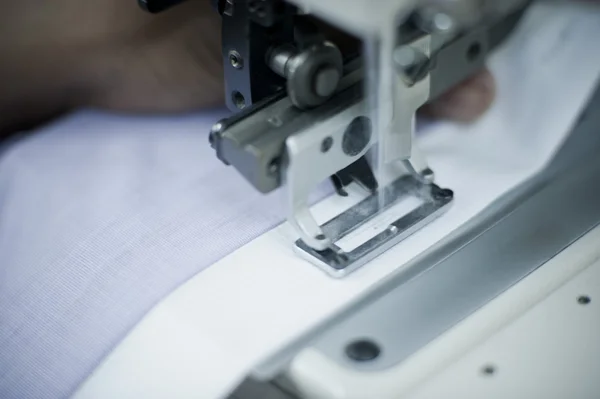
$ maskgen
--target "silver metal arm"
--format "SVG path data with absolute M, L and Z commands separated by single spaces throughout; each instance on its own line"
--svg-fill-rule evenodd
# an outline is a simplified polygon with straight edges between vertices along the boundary
M 233 6 L 224 25 L 224 55 L 231 65 L 226 65 L 226 86 L 236 100 L 230 105 L 241 109 L 234 116 L 216 124 L 211 133 L 211 144 L 222 161 L 232 165 L 261 192 L 267 193 L 281 187 L 287 191 L 288 222 L 295 228 L 299 238 L 295 246 L 299 253 L 334 276 L 345 275 L 436 218 L 452 202 L 452 192 L 435 186 L 433 173 L 413 144 L 416 114 L 420 107 L 483 67 L 486 57 L 500 37 L 506 37 L 521 11 L 511 11 L 528 0 L 511 0 L 500 9 L 492 2 L 468 0 L 379 0 L 374 8 L 372 0 L 290 0 L 281 4 L 293 5 L 276 14 L 273 9 L 261 9 L 255 4 L 279 4 L 275 1 L 226 1 Z M 308 207 L 309 192 L 330 177 L 339 195 L 346 195 L 346 187 L 354 182 L 366 189 L 364 201 L 322 225 L 315 220 Z M 404 198 L 411 195 L 419 198 L 423 205 L 405 216 L 395 220 L 354 248 L 343 248 L 337 243 L 361 229 Z M 350 58 L 307 25 L 306 14 L 321 19 L 357 37 L 364 44 L 364 52 Z M 259 97 L 257 93 L 269 87 L 280 88 L 271 95 Z M 257 48 L 262 58 L 248 52 Z M 290 40 L 290 22 L 295 32 Z

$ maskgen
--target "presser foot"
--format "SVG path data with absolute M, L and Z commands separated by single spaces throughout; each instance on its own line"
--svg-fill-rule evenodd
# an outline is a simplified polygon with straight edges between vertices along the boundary
M 378 189 L 368 197 L 319 227 L 331 243 L 327 249 L 319 250 L 313 248 L 300 239 L 295 242 L 295 249 L 301 256 L 333 277 L 340 278 L 359 268 L 430 223 L 444 213 L 452 202 L 454 194 L 452 190 L 441 188 L 419 174 L 409 174 L 401 177 L 384 187 Z

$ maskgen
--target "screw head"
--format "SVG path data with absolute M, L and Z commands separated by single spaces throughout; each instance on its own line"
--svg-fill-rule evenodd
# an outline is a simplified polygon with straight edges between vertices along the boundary
M 280 164 L 280 160 L 278 158 L 274 158 L 276 159 L 271 160 L 267 167 L 267 172 L 272 176 L 276 176 L 279 171 Z
M 235 69 L 242 69 L 244 64 L 243 59 L 243 57 L 235 50 L 231 50 L 228 55 L 230 63 Z
M 246 106 L 246 100 L 243 94 L 236 90 L 231 93 L 231 100 L 234 105 L 240 110 L 245 108 Z

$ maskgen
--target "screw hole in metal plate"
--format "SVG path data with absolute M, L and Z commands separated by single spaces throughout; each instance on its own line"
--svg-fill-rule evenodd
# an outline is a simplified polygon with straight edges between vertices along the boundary
M 482 367 L 481 371 L 484 376 L 491 376 L 495 374 L 497 370 L 496 366 L 492 365 L 486 365 Z
M 348 344 L 345 350 L 347 356 L 352 360 L 358 362 L 363 362 L 375 360 L 379 356 L 381 352 L 381 348 L 374 342 L 370 340 L 366 339 L 362 339 L 354 341 Z
M 582 305 L 587 305 L 591 302 L 591 298 L 589 296 L 585 295 L 582 295 L 577 298 L 577 302 Z
M 237 52 L 237 51 L 233 50 L 229 52 L 229 60 L 231 65 L 236 69 L 242 69 L 244 64 L 242 56 Z

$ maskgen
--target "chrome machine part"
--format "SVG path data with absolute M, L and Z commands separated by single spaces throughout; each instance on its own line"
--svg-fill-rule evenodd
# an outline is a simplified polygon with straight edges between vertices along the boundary
M 417 151 L 411 145 L 415 111 L 424 103 L 479 69 L 493 46 L 492 36 L 506 36 L 520 16 L 517 12 L 515 18 L 508 18 L 495 24 L 487 23 L 460 36 L 433 54 L 430 46 L 440 38 L 417 29 L 399 36 L 398 45 L 391 55 L 395 65 L 393 102 L 397 135 L 379 136 L 373 133 L 370 108 L 364 98 L 364 67 L 360 58 L 344 65 L 344 77 L 337 82 L 340 57 L 336 47 L 319 39 L 303 47 L 288 45 L 272 46 L 264 62 L 273 73 L 287 79 L 287 96 L 281 91 L 216 124 L 210 134 L 211 144 L 223 162 L 234 165 L 260 192 L 270 192 L 285 183 L 288 201 L 288 220 L 300 235 L 296 247 L 301 254 L 334 276 L 344 276 L 442 213 L 452 198 L 436 200 L 427 187 L 433 187 L 433 174 L 425 163 L 415 164 Z M 389 221 L 389 229 L 374 238 L 370 237 L 351 250 L 342 250 L 336 243 L 370 221 L 376 216 L 370 207 L 376 200 L 366 201 L 322 226 L 317 223 L 308 208 L 309 193 L 326 178 L 331 178 L 338 193 L 345 196 L 345 187 L 356 181 L 372 195 L 383 193 L 402 193 L 394 184 L 422 185 L 420 198 L 430 205 L 422 208 L 418 218 L 401 218 Z M 377 181 L 366 155 L 380 139 L 389 140 L 396 140 L 393 147 L 407 151 L 403 164 L 395 164 L 392 169 L 412 177 L 399 180 Z M 322 93 L 322 98 L 306 101 L 306 87 Z M 352 214 L 362 214 L 363 218 L 353 218 L 353 226 L 338 221 Z M 320 71 L 324 71 L 325 78 L 330 75 L 332 82 L 327 88 L 318 77 Z M 393 206 L 401 197 L 384 200 L 386 206 Z M 301 81 L 305 88 L 302 95 L 296 95 Z M 478 49 L 477 57 L 470 56 L 473 45 Z M 241 67 L 238 59 L 234 64 Z
M 243 96 L 247 103 L 241 111 L 234 104 L 229 107 L 237 111 L 234 115 L 214 125 L 210 139 L 217 156 L 226 164 L 235 167 L 259 192 L 268 193 L 280 187 L 283 180 L 280 165 L 285 156 L 285 141 L 295 127 L 299 131 L 307 127 L 311 122 L 310 118 L 322 113 L 321 106 L 303 111 L 308 113 L 306 117 L 300 117 L 301 111 L 295 107 L 290 97 L 280 89 L 255 101 L 255 96 Z M 481 69 L 487 56 L 512 30 L 522 15 L 522 9 L 509 16 L 497 21 L 487 22 L 454 39 L 432 54 L 423 71 L 429 71 L 429 101 L 433 100 L 464 79 Z M 234 68 L 229 61 L 225 68 L 232 77 L 227 81 L 228 89 L 242 93 L 251 93 L 255 83 L 244 83 L 250 76 L 247 72 L 255 58 L 244 58 L 242 70 Z M 286 60 L 294 56 L 294 47 L 289 45 L 288 50 L 281 45 L 273 47 L 280 49 L 270 67 L 265 65 L 269 73 L 281 79 L 280 75 L 284 75 Z M 399 59 L 398 68 L 406 67 L 405 75 L 412 79 L 416 79 L 412 73 L 423 74 L 422 65 L 412 70 Z M 263 78 L 263 88 L 278 84 L 268 80 L 268 74 L 256 73 L 256 85 Z M 359 59 L 352 62 L 346 61 L 344 68 L 344 76 L 362 64 Z M 432 46 L 437 47 L 438 37 L 431 35 Z M 241 48 L 232 44 L 223 49 L 227 55 L 231 47 Z M 348 100 L 343 107 L 351 106 L 352 100 Z M 278 83 L 285 86 L 285 79 Z M 412 50 L 412 46 L 403 48 Z M 363 79 L 362 71 L 359 80 Z
M 216 124 L 211 134 L 211 144 L 222 161 L 233 166 L 260 192 L 267 193 L 280 187 L 283 181 L 282 161 L 287 157 L 285 143 L 288 137 L 324 121 L 324 115 L 331 115 L 331 107 L 337 107 L 335 114 L 342 114 L 356 102 L 363 98 L 361 87 L 356 87 L 350 96 L 343 98 L 334 95 L 329 101 L 313 109 L 301 110 L 294 106 L 290 97 L 281 92 L 265 99 Z M 425 71 L 429 70 L 429 98 L 435 98 L 457 83 L 481 68 L 487 55 L 512 29 L 518 21 L 522 13 L 518 12 L 512 16 L 494 24 L 486 24 L 459 37 L 430 57 L 429 65 L 425 65 Z M 345 76 L 338 86 L 338 93 L 354 85 L 362 86 L 363 75 L 360 69 L 362 64 L 359 59 L 344 65 Z M 403 49 L 413 51 L 413 46 L 404 46 L 399 49 L 398 68 L 405 68 L 404 75 L 416 80 L 420 78 L 422 65 L 414 68 L 401 59 Z M 284 74 L 286 60 L 294 55 L 293 49 L 281 48 L 276 54 L 277 62 L 271 62 L 279 74 Z M 345 114 L 347 124 L 359 115 L 355 112 L 349 112 Z M 356 176 L 358 173 L 346 173 L 346 178 L 350 175 Z M 343 170 L 343 164 L 339 164 L 339 171 Z M 360 174 L 368 176 L 368 171 Z M 421 59 L 427 61 L 424 55 Z
M 322 230 L 313 217 L 308 207 L 308 199 L 311 192 L 323 181 L 361 159 L 371 147 L 375 138 L 371 133 L 369 120 L 362 124 L 361 129 L 354 129 L 358 137 L 353 140 L 347 137 L 347 132 L 352 132 L 348 122 L 368 118 L 367 110 L 361 98 L 362 86 L 358 82 L 346 90 L 342 90 L 325 104 L 319 111 L 319 117 L 304 129 L 288 137 L 285 144 L 286 157 L 283 175 L 287 191 L 288 209 L 288 220 L 297 231 L 302 241 L 307 245 L 317 250 L 325 250 L 331 247 L 334 237 L 328 237 Z M 353 146 L 346 144 L 352 141 L 356 142 Z
M 221 33 L 223 62 L 225 81 L 225 98 L 227 107 L 234 112 L 245 110 L 280 91 L 286 84 L 285 78 L 272 71 L 266 61 L 266 56 L 273 47 L 288 43 L 294 43 L 295 30 L 294 25 L 296 11 L 294 7 L 285 2 L 277 1 L 247 0 L 213 0 L 213 4 L 222 17 L 222 29 Z
M 392 83 L 393 94 L 391 97 L 393 114 L 391 128 L 387 134 L 383 128 L 380 132 L 381 136 L 380 155 L 384 164 L 400 160 L 409 161 L 412 154 L 412 144 L 415 127 L 417 110 L 429 100 L 431 89 L 430 73 L 431 69 L 431 35 L 427 34 L 412 41 L 399 44 L 392 53 L 392 60 L 396 75 Z
M 226 0 L 218 8 L 224 17 L 223 51 L 226 61 L 226 80 L 230 109 L 237 110 L 235 115 L 216 124 L 210 134 L 211 145 L 224 163 L 234 165 L 260 192 L 267 193 L 285 184 L 288 202 L 288 220 L 298 233 L 297 251 L 336 278 L 347 274 L 440 215 L 452 200 L 451 191 L 439 189 L 433 182 L 433 174 L 412 144 L 417 109 L 480 68 L 492 47 L 491 38 L 499 30 L 505 36 L 512 29 L 511 18 L 484 21 L 476 28 L 459 33 L 451 15 L 434 8 L 416 8 L 417 14 L 412 1 L 393 0 L 380 2 L 374 13 L 390 24 L 378 30 L 389 33 L 386 44 L 374 53 L 352 58 L 342 54 L 334 44 L 326 41 L 310 18 L 311 10 L 293 7 L 299 2 Z M 325 179 L 332 180 L 338 194 L 346 195 L 345 187 L 354 182 L 365 188 L 370 197 L 322 226 L 315 220 L 308 207 L 309 194 Z M 379 211 L 385 211 L 402 201 L 408 191 L 400 188 L 403 184 L 424 203 L 418 209 L 388 221 L 383 231 L 373 237 L 367 237 L 353 248 L 342 248 L 338 243 L 377 220 Z M 377 103 L 371 103 L 371 92 L 365 94 L 365 82 L 370 82 L 371 61 L 378 58 L 387 67 L 374 74 L 390 78 L 377 80 L 380 89 Z M 367 4 L 360 0 L 343 9 L 342 16 Z M 477 50 L 475 58 L 470 51 L 473 46 Z M 322 7 L 330 9 L 335 0 Z M 377 167 L 377 178 L 372 170 Z
M 382 27 L 401 19 L 409 14 L 413 11 L 420 0 L 378 0 L 375 7 L 373 2 L 368 0 L 355 0 L 351 1 L 343 0 L 289 0 L 305 13 L 314 15 L 327 21 L 343 30 L 362 38 L 379 35 Z
M 345 66 L 346 73 L 338 85 L 336 93 L 330 100 L 315 108 L 302 110 L 295 106 L 289 96 L 277 95 L 267 99 L 253 107 L 243 111 L 214 125 L 210 137 L 211 143 L 221 161 L 233 165 L 259 192 L 268 193 L 282 186 L 285 177 L 286 149 L 286 138 L 310 129 L 318 130 L 317 126 L 334 116 L 347 117 L 346 123 L 352 120 L 348 112 L 352 112 L 352 107 L 361 101 L 362 94 L 360 62 L 353 62 Z M 338 172 L 342 167 L 333 173 Z
M 228 399 L 247 399 L 257 397 L 271 397 L 281 399 L 329 397 L 322 392 L 329 392 L 337 397 L 352 396 L 353 390 L 346 382 L 360 377 L 362 384 L 370 384 L 378 394 L 385 390 L 381 381 L 402 380 L 402 368 L 413 356 L 495 298 L 549 262 L 600 225 L 600 189 L 597 183 L 600 176 L 600 112 L 600 85 L 565 143 L 545 170 L 498 200 L 476 217 L 412 262 L 371 289 L 368 293 L 322 324 L 263 361 Z M 341 373 L 318 375 L 302 374 L 297 370 L 325 370 L 320 366 L 332 366 Z M 401 392 L 393 391 L 391 397 L 396 397 Z
M 316 250 L 301 240 L 296 241 L 296 249 L 303 256 L 333 277 L 344 276 L 362 266 L 412 234 L 442 214 L 453 200 L 453 194 L 451 190 L 440 188 L 425 179 L 417 179 L 411 175 L 405 175 L 381 190 L 381 196 L 371 195 L 355 206 L 342 213 L 326 223 L 321 227 L 326 237 L 334 237 L 338 239 L 330 247 L 323 251 Z M 417 206 L 399 217 L 382 213 L 387 211 L 412 197 L 419 201 Z M 368 234 L 362 238 L 358 229 L 368 224 Z M 375 220 L 380 216 L 387 216 L 381 220 Z

